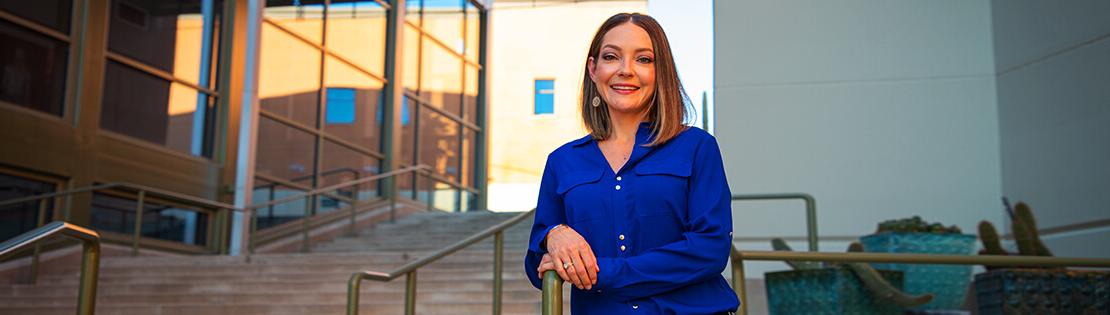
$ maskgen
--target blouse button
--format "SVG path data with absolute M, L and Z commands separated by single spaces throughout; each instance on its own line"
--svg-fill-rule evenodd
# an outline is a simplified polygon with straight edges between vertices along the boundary
M 621 245 L 620 248 L 621 251 L 625 251 L 626 250 L 626 246 L 625 245 Z
M 633 304 L 632 307 L 634 310 L 637 309 L 638 309 L 638 304 Z
M 617 181 L 621 181 L 622 179 L 622 177 L 621 176 L 617 176 L 616 179 Z
M 615 188 L 616 190 L 620 190 L 621 188 L 621 186 L 620 185 L 616 185 Z
M 625 236 L 624 234 L 620 234 L 618 238 L 620 239 L 618 240 L 625 240 Z

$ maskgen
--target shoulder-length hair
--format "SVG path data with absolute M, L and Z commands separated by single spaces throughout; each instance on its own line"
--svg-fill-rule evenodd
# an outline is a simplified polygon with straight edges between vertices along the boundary
M 601 97 L 595 82 L 591 77 L 588 69 L 589 57 L 600 58 L 599 53 L 604 35 L 614 28 L 625 23 L 631 23 L 645 30 L 652 42 L 655 59 L 655 93 L 649 106 L 647 118 L 651 124 L 653 140 L 645 146 L 653 146 L 662 144 L 673 138 L 686 129 L 685 122 L 688 114 L 687 107 L 691 103 L 680 82 L 670 46 L 664 31 L 655 19 L 647 15 L 635 13 L 619 13 L 606 20 L 599 28 L 594 36 L 587 54 L 585 72 L 583 77 L 580 104 L 583 122 L 590 135 L 597 140 L 603 140 L 609 138 L 613 132 L 612 125 L 607 106 L 603 100 L 598 108 L 592 106 L 591 99 L 596 96 Z

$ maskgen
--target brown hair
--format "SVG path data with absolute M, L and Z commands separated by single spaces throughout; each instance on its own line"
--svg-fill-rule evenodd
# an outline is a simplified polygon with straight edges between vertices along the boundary
M 584 125 L 592 137 L 597 140 L 603 140 L 609 138 L 613 132 L 607 105 L 604 101 L 596 108 L 591 105 L 591 99 L 596 96 L 600 96 L 595 83 L 588 71 L 589 56 L 597 60 L 604 35 L 612 29 L 625 23 L 631 23 L 645 30 L 652 42 L 655 58 L 655 75 L 656 89 L 649 107 L 647 116 L 652 128 L 653 140 L 645 146 L 659 145 L 673 138 L 686 129 L 685 123 L 688 113 L 686 106 L 690 106 L 690 101 L 680 82 L 669 43 L 662 28 L 655 19 L 647 15 L 635 13 L 619 13 L 609 18 L 600 26 L 591 43 L 588 53 L 581 93 L 580 106 Z

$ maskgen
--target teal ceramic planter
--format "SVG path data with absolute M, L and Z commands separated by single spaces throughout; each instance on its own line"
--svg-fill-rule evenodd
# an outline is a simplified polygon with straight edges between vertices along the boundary
M 904 272 L 906 293 L 915 295 L 927 293 L 932 293 L 936 296 L 932 302 L 911 310 L 949 310 L 962 308 L 971 279 L 972 266 L 968 265 L 904 264 L 874 263 L 873 267 L 877 269 L 896 270 Z M 974 254 L 976 235 L 960 234 L 911 233 L 893 232 L 885 232 L 862 237 L 861 241 L 867 252 L 966 255 Z
M 847 267 L 842 267 L 807 270 L 797 270 L 765 273 L 765 284 L 767 291 L 768 307 L 770 314 L 808 314 L 813 315 L 822 314 L 902 314 L 905 310 L 897 305 L 880 301 L 870 293 L 855 274 Z M 901 288 L 903 283 L 903 274 L 897 271 L 879 270 L 880 275 L 897 288 Z
M 1024 314 L 1110 314 L 1110 271 L 1090 271 L 1055 269 L 1026 269 L 1008 268 L 989 271 L 975 275 L 975 286 L 979 315 Z

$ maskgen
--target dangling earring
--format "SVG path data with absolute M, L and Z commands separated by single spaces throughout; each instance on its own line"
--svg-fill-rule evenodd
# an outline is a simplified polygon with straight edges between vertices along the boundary
M 599 107 L 601 101 L 599 97 L 595 95 L 592 99 L 591 101 L 591 105 L 596 108 L 597 107 Z

